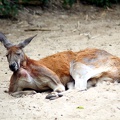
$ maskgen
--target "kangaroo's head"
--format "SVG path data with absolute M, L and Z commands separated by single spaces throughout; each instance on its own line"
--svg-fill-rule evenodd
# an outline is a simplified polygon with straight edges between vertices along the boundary
M 8 40 L 7 39 L 3 33 L 0 33 L 0 40 L 3 44 L 4 46 L 7 50 L 7 54 L 6 55 L 9 65 L 10 70 L 14 72 L 18 70 L 19 70 L 21 63 L 22 62 L 24 61 L 25 57 L 25 55 L 23 51 L 23 48 L 31 42 L 31 41 L 36 35 L 24 40 L 25 41 L 23 41 L 16 45 L 13 44 Z

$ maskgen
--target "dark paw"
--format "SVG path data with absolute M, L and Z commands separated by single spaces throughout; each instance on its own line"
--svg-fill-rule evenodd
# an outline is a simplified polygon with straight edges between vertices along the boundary
M 55 92 L 48 94 L 46 97 L 46 99 L 54 100 L 58 98 L 64 96 L 60 93 L 53 93 Z

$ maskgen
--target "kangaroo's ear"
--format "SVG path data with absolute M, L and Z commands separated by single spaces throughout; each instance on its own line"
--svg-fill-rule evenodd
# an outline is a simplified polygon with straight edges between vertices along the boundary
M 14 45 L 8 40 L 7 40 L 6 36 L 2 33 L 0 31 L 0 42 L 2 42 L 6 49 L 8 49 Z
M 21 48 L 23 48 L 30 43 L 33 38 L 37 36 L 38 35 L 35 35 L 31 37 L 27 39 L 26 39 L 22 42 L 20 42 L 17 46 Z

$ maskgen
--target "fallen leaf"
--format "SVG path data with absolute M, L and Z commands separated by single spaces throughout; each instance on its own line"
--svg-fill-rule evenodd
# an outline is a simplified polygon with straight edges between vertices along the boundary
M 78 106 L 77 109 L 84 109 L 84 107 L 82 106 Z

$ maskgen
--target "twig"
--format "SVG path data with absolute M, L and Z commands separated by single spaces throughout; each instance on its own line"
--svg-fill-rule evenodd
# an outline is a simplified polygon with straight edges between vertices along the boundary
M 91 37 L 91 39 L 94 39 L 100 36 L 101 35 L 99 35 Z
M 56 30 L 42 28 L 30 28 L 23 30 L 27 32 L 28 31 L 54 31 Z

